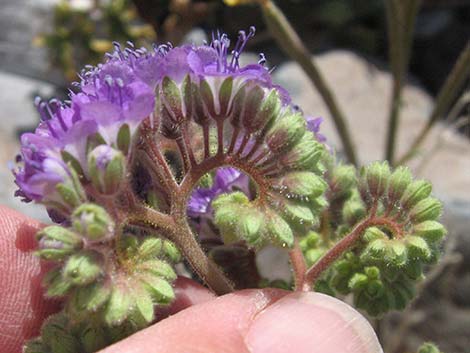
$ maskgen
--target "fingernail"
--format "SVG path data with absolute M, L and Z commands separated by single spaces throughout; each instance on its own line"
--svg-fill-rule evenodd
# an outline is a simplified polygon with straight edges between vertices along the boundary
M 311 292 L 309 293 L 294 293 L 286 296 L 259 313 L 253 322 L 245 338 L 246 345 L 251 353 L 279 353 L 283 352 L 310 353 L 383 353 L 375 333 L 366 319 L 350 306 L 335 298 L 321 294 Z

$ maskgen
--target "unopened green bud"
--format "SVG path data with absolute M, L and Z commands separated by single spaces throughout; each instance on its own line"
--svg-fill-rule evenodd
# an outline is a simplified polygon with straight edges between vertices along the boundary
M 372 241 L 368 244 L 368 245 L 364 250 L 361 256 L 361 259 L 366 262 L 370 260 L 380 261 L 383 260 L 388 248 L 388 241 L 384 239 L 377 239 Z
M 390 177 L 388 193 L 388 197 L 391 202 L 399 201 L 407 187 L 411 184 L 412 180 L 412 175 L 408 167 L 399 166 L 401 167 L 396 168 Z
M 266 143 L 273 154 L 280 154 L 289 151 L 293 146 L 297 144 L 305 133 L 306 129 L 306 122 L 304 117 L 300 114 L 287 114 L 276 121 L 271 129 L 267 134 L 266 139 Z
M 224 242 L 229 243 L 239 240 L 239 237 L 237 233 L 237 226 L 239 219 L 239 212 L 244 208 L 249 207 L 249 200 L 245 194 L 241 192 L 236 192 L 228 194 L 223 194 L 219 196 L 213 201 L 211 205 L 214 210 L 214 221 L 219 229 L 224 240 Z
M 303 198 L 305 197 L 310 198 L 310 197 L 314 198 L 319 196 L 323 194 L 327 187 L 326 182 L 319 176 L 311 172 L 303 171 L 296 172 L 292 172 L 281 178 L 279 182 L 281 193 L 285 192 L 287 197 L 293 196 Z
M 342 215 L 347 224 L 355 224 L 366 215 L 366 210 L 362 201 L 360 198 L 351 198 L 346 201 L 343 207 Z
M 317 141 L 311 133 L 305 133 L 297 144 L 287 153 L 280 158 L 281 165 L 285 166 L 286 168 L 293 169 L 316 169 L 318 162 L 322 156 L 325 150 L 323 145 Z
M 441 223 L 434 221 L 424 221 L 424 222 L 414 225 L 413 229 L 413 233 L 418 236 L 421 237 L 427 241 L 432 243 L 440 241 L 446 234 L 447 232 L 445 228 Z
M 407 249 L 405 245 L 402 241 L 398 240 L 390 240 L 388 243 L 387 249 L 384 260 L 391 265 L 398 267 L 400 267 L 406 264 L 408 258 Z
M 419 180 L 410 184 L 406 189 L 401 199 L 402 208 L 403 207 L 406 209 L 410 209 L 414 206 L 420 201 L 428 197 L 432 190 L 432 185 L 428 182 L 423 180 Z
M 390 175 L 390 168 L 388 162 L 375 162 L 364 168 L 362 173 L 368 186 L 368 189 L 373 198 L 377 198 L 382 196 L 385 192 L 388 186 L 388 182 Z
M 430 259 L 431 255 L 431 250 L 427 243 L 423 238 L 416 236 L 408 235 L 405 240 L 408 251 L 409 257 L 413 259 L 422 260 L 426 261 Z
M 293 226 L 298 227 L 310 226 L 314 224 L 318 221 L 317 217 L 313 214 L 310 208 L 306 205 L 294 202 L 286 201 L 281 204 L 282 211 L 285 216 L 287 221 Z
M 349 281 L 348 285 L 351 290 L 356 290 L 363 289 L 367 286 L 368 280 L 368 278 L 366 274 L 361 273 L 357 273 L 353 275 Z
M 318 243 L 319 242 L 321 237 L 318 233 L 313 231 L 309 231 L 307 235 L 302 238 L 299 243 L 300 246 L 303 251 L 307 251 L 308 249 L 317 247 Z
M 50 347 L 52 353 L 75 353 L 79 351 L 79 343 L 77 339 L 69 332 L 68 327 L 69 324 L 66 318 L 64 313 L 61 313 L 50 316 L 44 324 L 41 330 L 41 337 L 43 341 L 46 345 Z
M 410 218 L 413 222 L 418 223 L 423 222 L 429 220 L 436 220 L 440 215 L 442 211 L 442 205 L 440 201 L 431 197 L 427 198 L 419 202 L 411 209 L 410 214 Z
M 418 348 L 418 353 L 442 353 L 436 345 L 430 342 L 427 342 L 420 346 L 419 350 Z
M 331 177 L 331 188 L 334 193 L 333 197 L 337 198 L 345 196 L 349 194 L 351 189 L 356 185 L 357 181 L 356 170 L 353 166 L 345 165 L 340 165 L 333 169 Z
M 120 186 L 126 175 L 126 160 L 124 154 L 120 151 L 113 148 L 107 145 L 99 145 L 90 152 L 88 156 L 88 162 L 89 174 L 93 185 L 101 194 L 114 194 L 119 190 Z
M 363 237 L 364 241 L 369 242 L 373 241 L 377 239 L 388 239 L 387 235 L 381 230 L 379 228 L 375 227 L 369 227 L 365 232 L 363 235 Z
M 61 226 L 52 225 L 45 228 L 38 232 L 36 236 L 39 242 L 37 254 L 42 258 L 49 260 L 59 260 L 63 259 L 82 247 L 82 239 L 75 233 Z
M 110 216 L 103 207 L 92 203 L 81 204 L 78 208 L 76 208 L 72 214 L 72 224 L 75 230 L 82 235 L 90 240 L 100 240 L 113 232 L 114 224 Z
M 264 227 L 265 221 L 263 213 L 257 210 L 252 207 L 245 209 L 239 216 L 237 224 L 237 232 L 240 239 L 246 240 L 249 245 L 257 245 L 261 235 L 261 231 Z
M 75 285 L 82 286 L 89 284 L 96 280 L 102 273 L 102 256 L 98 253 L 94 251 L 84 251 L 71 256 L 64 265 L 63 274 L 64 279 Z
M 291 228 L 287 222 L 283 218 L 276 214 L 273 213 L 267 217 L 266 224 L 266 230 L 268 237 L 272 240 L 274 244 L 284 247 L 292 247 L 294 242 L 294 235 Z

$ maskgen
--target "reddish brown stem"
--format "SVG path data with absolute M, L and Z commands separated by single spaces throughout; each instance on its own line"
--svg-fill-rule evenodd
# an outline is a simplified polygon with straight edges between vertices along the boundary
M 298 239 L 295 239 L 294 247 L 289 252 L 290 261 L 293 269 L 294 275 L 294 285 L 296 291 L 302 291 L 304 290 L 309 292 L 310 288 L 304 288 L 304 285 L 307 283 L 304 278 L 306 273 L 307 268 L 303 254 L 301 249 L 299 245 Z
M 324 271 L 334 262 L 355 244 L 360 238 L 366 229 L 372 226 L 384 226 L 390 229 L 396 237 L 401 237 L 403 232 L 397 224 L 390 220 L 382 217 L 377 218 L 373 217 L 368 217 L 368 218 L 359 223 L 352 231 L 333 246 L 320 260 L 307 270 L 305 277 L 305 285 L 309 285 L 312 287 Z

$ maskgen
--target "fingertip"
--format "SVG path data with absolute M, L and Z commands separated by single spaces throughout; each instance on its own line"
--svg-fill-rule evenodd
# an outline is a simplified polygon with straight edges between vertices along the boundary
M 37 335 L 43 319 L 53 312 L 57 311 L 58 302 L 43 299 L 41 285 L 42 277 L 48 266 L 31 254 L 35 246 L 34 234 L 40 227 L 40 223 L 24 216 L 4 206 L 0 206 L 0 267 L 3 271 L 0 271 L 0 309 L 2 313 L 0 317 L 0 346 L 7 352 L 20 352 L 25 340 Z
M 374 331 L 366 319 L 354 309 L 340 300 L 323 294 L 309 292 L 311 293 L 293 293 L 284 297 L 259 314 L 253 322 L 245 338 L 246 345 L 251 353 L 278 353 L 291 351 L 295 346 L 295 352 L 302 353 L 379 353 L 383 352 Z

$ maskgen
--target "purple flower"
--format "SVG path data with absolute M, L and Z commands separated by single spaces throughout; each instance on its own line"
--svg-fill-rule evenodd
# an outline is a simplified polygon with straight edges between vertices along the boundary
M 190 199 L 188 206 L 188 215 L 193 218 L 202 217 L 210 217 L 212 214 L 211 202 L 218 196 L 224 193 L 228 193 L 239 189 L 249 195 L 249 177 L 237 169 L 228 167 L 219 169 L 215 174 L 213 181 L 213 185 L 209 188 L 199 188 L 194 191 Z
M 315 117 L 317 118 L 311 117 L 306 117 L 307 125 L 308 130 L 314 133 L 314 134 L 318 142 L 325 143 L 326 141 L 326 137 L 321 133 L 320 132 L 320 127 L 323 121 L 323 117 Z

